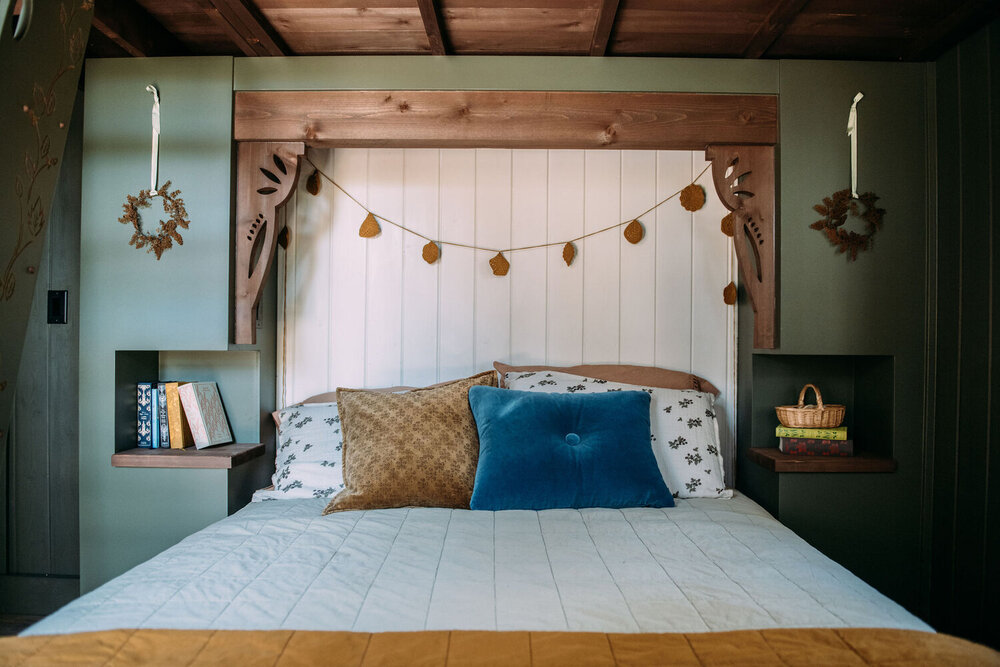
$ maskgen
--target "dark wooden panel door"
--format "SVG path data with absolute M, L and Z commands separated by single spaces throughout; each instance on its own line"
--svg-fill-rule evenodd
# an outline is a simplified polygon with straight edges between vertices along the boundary
M 48 613 L 78 594 L 79 569 L 78 446 L 79 339 L 78 296 L 80 264 L 80 197 L 82 133 L 82 99 L 72 120 L 41 259 L 37 272 L 36 286 L 19 373 L 10 432 L 3 458 L 4 496 L 4 547 L 0 556 L 0 611 L 15 613 Z M 65 290 L 68 297 L 67 320 L 65 324 L 48 323 L 48 291 Z

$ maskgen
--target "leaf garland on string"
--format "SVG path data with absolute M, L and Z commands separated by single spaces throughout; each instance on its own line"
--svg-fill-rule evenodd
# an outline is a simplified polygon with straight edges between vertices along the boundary
M 420 254 L 427 264 L 435 264 L 440 258 L 442 245 L 450 245 L 475 250 L 497 252 L 489 261 L 493 273 L 498 276 L 506 276 L 511 264 L 504 254 L 516 251 L 563 245 L 562 256 L 567 266 L 571 266 L 578 253 L 575 242 L 597 234 L 624 227 L 623 234 L 626 240 L 633 244 L 641 243 L 646 233 L 641 219 L 675 197 L 680 197 L 682 205 L 689 211 L 696 211 L 703 207 L 705 202 L 705 189 L 696 182 L 706 173 L 711 165 L 707 165 L 689 185 L 658 202 L 633 219 L 590 232 L 566 241 L 550 242 L 527 246 L 502 249 L 488 248 L 462 243 L 431 239 L 403 225 L 375 213 L 331 178 L 306 156 L 306 161 L 315 168 L 306 181 L 306 190 L 315 197 L 320 193 L 320 178 L 325 179 L 367 213 L 358 231 L 360 238 L 373 238 L 381 233 L 380 220 L 427 241 Z

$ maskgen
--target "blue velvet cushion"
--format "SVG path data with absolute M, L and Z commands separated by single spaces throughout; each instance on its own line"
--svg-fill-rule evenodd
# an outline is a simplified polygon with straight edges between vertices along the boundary
M 673 499 L 659 472 L 650 443 L 650 396 L 643 391 L 620 391 L 588 395 L 539 393 L 478 386 L 470 389 L 469 400 L 479 433 L 480 453 L 470 508 L 476 510 L 533 509 L 598 507 L 616 508 L 645 506 L 673 507 Z

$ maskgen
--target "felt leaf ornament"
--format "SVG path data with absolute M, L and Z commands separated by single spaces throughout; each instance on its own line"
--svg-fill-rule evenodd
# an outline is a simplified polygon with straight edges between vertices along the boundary
M 312 174 L 308 178 L 306 182 L 306 188 L 310 195 L 317 196 L 319 193 L 321 188 L 320 177 L 318 170 L 314 170 Z
M 498 252 L 494 257 L 490 259 L 489 263 L 495 276 L 504 276 L 509 272 L 510 265 L 507 259 L 503 256 L 502 252 Z
M 724 302 L 728 305 L 735 305 L 737 298 L 737 289 L 734 282 L 730 282 L 723 290 L 723 296 Z
M 733 224 L 733 214 L 729 213 L 721 219 L 721 229 L 722 233 L 729 237 L 733 237 L 734 233 Z
M 639 243 L 644 238 L 644 230 L 642 224 L 636 219 L 630 222 L 626 227 L 624 231 L 624 236 L 630 243 L 635 244 Z
M 359 235 L 363 238 L 371 238 L 377 236 L 381 230 L 379 225 L 373 214 L 369 212 L 363 222 L 359 230 Z
M 693 183 L 684 188 L 680 194 L 680 202 L 684 209 L 692 212 L 700 210 L 704 205 L 706 197 L 703 186 Z
M 571 265 L 574 259 L 576 254 L 576 250 L 574 244 L 571 242 L 567 242 L 563 249 L 562 256 L 567 266 Z
M 433 264 L 440 258 L 440 250 L 438 244 L 430 240 L 422 249 L 422 256 L 425 262 L 429 264 Z

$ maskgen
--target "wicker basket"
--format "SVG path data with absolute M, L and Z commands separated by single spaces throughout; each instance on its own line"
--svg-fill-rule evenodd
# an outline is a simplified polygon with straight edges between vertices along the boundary
M 789 406 L 779 406 L 775 408 L 780 423 L 784 426 L 794 428 L 834 428 L 839 426 L 844 418 L 846 410 L 845 405 L 825 405 L 821 393 L 817 387 L 811 384 L 806 384 L 800 392 L 797 405 Z M 815 394 L 817 405 L 804 405 L 806 390 L 812 388 Z

